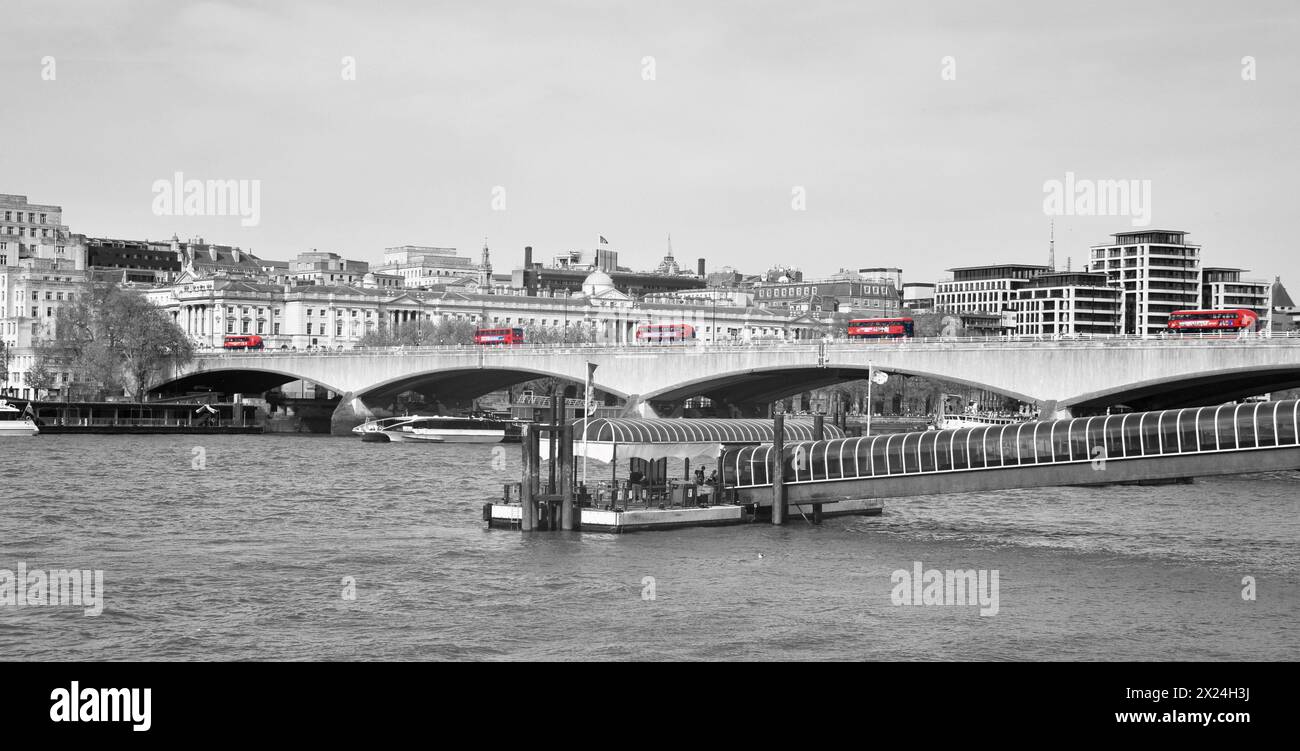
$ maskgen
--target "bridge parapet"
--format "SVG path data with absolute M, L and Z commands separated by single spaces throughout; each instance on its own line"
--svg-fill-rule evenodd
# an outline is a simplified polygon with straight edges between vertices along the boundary
M 685 345 L 521 345 L 501 347 L 456 346 L 297 352 L 281 350 L 205 353 L 167 379 L 217 383 L 223 374 L 260 371 L 288 379 L 311 380 L 344 395 L 381 400 L 407 389 L 477 395 L 511 384 L 548 376 L 581 383 L 589 363 L 595 365 L 595 387 L 622 399 L 637 395 L 642 402 L 675 403 L 696 395 L 734 404 L 758 404 L 814 388 L 865 378 L 870 368 L 984 388 L 1053 410 L 1092 409 L 1132 399 L 1147 399 L 1152 408 L 1217 403 L 1249 394 L 1300 386 L 1300 335 L 1249 336 L 1236 337 L 935 339 L 728 344 L 696 343 Z M 1183 402 L 1160 402 L 1161 394 L 1190 394 Z

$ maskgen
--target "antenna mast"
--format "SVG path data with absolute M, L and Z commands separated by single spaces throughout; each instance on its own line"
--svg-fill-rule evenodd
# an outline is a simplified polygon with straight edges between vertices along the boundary
M 1049 251 L 1049 266 L 1051 271 L 1056 271 L 1055 251 L 1054 242 L 1054 220 L 1052 218 L 1050 228 Z

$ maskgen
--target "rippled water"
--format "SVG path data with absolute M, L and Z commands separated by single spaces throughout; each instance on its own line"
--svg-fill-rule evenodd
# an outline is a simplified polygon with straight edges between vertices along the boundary
M 0 607 L 0 659 L 56 660 L 687 659 L 1300 659 L 1300 565 L 1299 474 L 1292 472 L 1198 481 L 1192 486 L 1068 488 L 929 497 L 888 502 L 884 516 L 830 519 L 821 527 L 754 525 L 618 535 L 484 530 L 481 506 L 519 473 L 519 447 L 373 444 L 322 436 L 48 436 L 0 441 L 0 567 L 104 569 L 106 602 L 102 616 L 84 617 L 79 607 Z M 998 569 L 1000 611 L 986 618 L 970 607 L 897 607 L 890 602 L 891 573 L 916 561 L 931 569 Z M 1241 599 L 1243 575 L 1257 578 L 1257 601 Z M 356 600 L 343 599 L 344 576 L 356 579 Z M 643 577 L 654 577 L 655 600 L 642 599 Z M 191 469 L 195 446 L 203 449 L 206 469 Z M 507 469 L 492 469 L 503 454 Z

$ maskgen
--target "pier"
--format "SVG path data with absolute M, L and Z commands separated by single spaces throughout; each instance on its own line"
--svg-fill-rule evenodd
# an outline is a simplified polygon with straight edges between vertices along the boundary
M 776 419 L 680 419 L 590 418 L 566 424 L 556 422 L 527 426 L 522 444 L 523 466 L 521 481 L 504 485 L 502 499 L 484 505 L 483 518 L 490 528 L 534 530 L 573 530 L 616 533 L 772 521 L 773 507 L 742 500 L 737 489 L 722 482 L 718 461 L 728 447 L 757 446 L 785 440 L 805 441 L 846 435 L 839 427 L 825 424 L 822 416 L 790 418 L 780 414 Z M 875 499 L 837 505 L 835 513 L 879 514 L 882 506 Z M 821 504 L 794 504 L 787 511 L 813 523 L 823 519 Z M 600 461 L 609 476 L 582 478 L 581 457 Z M 545 479 L 540 469 L 543 454 L 554 458 Z M 620 461 L 627 470 L 620 479 Z
M 530 426 L 525 443 L 522 482 L 506 486 L 502 500 L 484 505 L 484 520 L 491 527 L 525 530 L 548 529 L 618 532 L 767 521 L 778 526 L 799 518 L 814 524 L 829 516 L 881 514 L 884 501 L 914 496 L 1056 486 L 1183 483 L 1195 477 L 1300 469 L 1300 400 L 1285 400 L 953 429 L 854 437 L 829 434 L 819 415 L 808 421 L 777 414 L 773 420 L 686 420 L 592 419 L 559 428 L 558 461 L 560 484 L 540 493 L 539 461 L 541 432 L 556 433 L 554 425 Z M 620 447 L 630 462 L 663 462 L 677 456 L 684 463 L 681 478 L 637 486 L 616 480 Z M 590 453 L 610 461 L 612 481 L 592 486 L 575 481 L 573 457 L 582 451 L 573 436 L 585 437 Z M 706 486 L 690 479 L 690 457 L 706 456 L 712 446 L 717 480 Z M 556 502 L 570 510 L 557 517 Z

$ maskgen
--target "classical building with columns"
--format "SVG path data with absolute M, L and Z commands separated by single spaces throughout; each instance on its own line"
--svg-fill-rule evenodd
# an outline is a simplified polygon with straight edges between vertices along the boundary
M 283 285 L 232 278 L 216 277 L 143 290 L 152 302 L 168 311 L 199 348 L 221 348 L 225 334 L 256 334 L 263 337 L 268 348 L 353 348 L 366 333 L 412 321 L 463 320 L 482 327 L 543 327 L 573 334 L 573 340 L 634 344 L 637 325 L 652 323 L 688 323 L 696 328 L 698 339 L 705 341 L 748 341 L 758 339 L 795 339 L 803 326 L 769 310 L 748 306 L 657 302 L 642 304 L 616 289 L 605 273 L 593 272 L 580 293 L 527 296 L 520 292 L 489 294 L 452 290 L 430 291 L 372 288 L 350 285 Z

